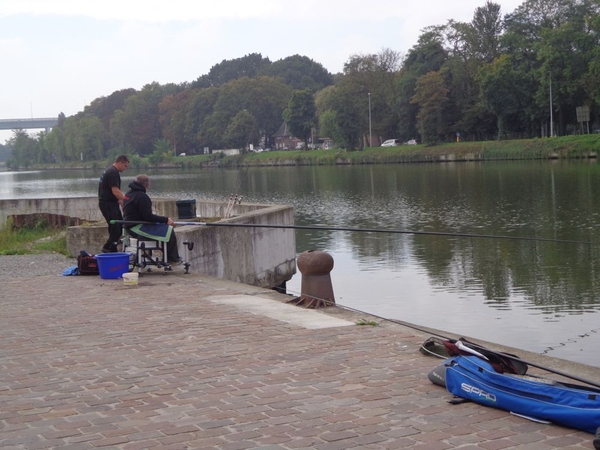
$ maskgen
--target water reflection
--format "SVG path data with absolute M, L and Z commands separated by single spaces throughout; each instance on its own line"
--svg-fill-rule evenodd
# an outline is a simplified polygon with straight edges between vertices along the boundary
M 225 204 L 231 193 L 243 195 L 246 202 L 289 204 L 294 207 L 296 224 L 303 225 L 451 232 L 493 235 L 524 236 L 585 241 L 594 245 L 453 237 L 305 230 L 297 230 L 297 250 L 320 249 L 332 253 L 336 264 L 332 274 L 337 303 L 389 317 L 559 356 L 600 366 L 600 358 L 593 350 L 598 342 L 597 326 L 600 295 L 598 288 L 598 229 L 600 225 L 600 174 L 596 163 L 500 162 L 447 164 L 340 167 L 265 168 L 244 170 L 149 171 L 153 178 L 151 195 L 164 197 L 221 199 Z M 96 195 L 98 173 L 64 171 L 21 174 L 0 178 L 0 198 Z M 121 176 L 125 187 L 137 173 L 130 170 Z M 299 275 L 288 284 L 291 290 L 300 291 Z

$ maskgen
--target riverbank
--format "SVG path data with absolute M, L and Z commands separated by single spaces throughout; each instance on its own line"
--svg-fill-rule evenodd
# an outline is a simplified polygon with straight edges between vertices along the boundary
M 510 160 L 553 159 L 595 159 L 600 152 L 600 134 L 589 135 L 503 141 L 483 141 L 440 144 L 435 146 L 419 145 L 405 145 L 394 147 L 375 147 L 349 152 L 342 149 L 275 151 L 227 156 L 220 154 L 171 157 L 153 165 L 148 158 L 135 155 L 131 157 L 131 166 L 135 168 L 232 168 L 252 166 L 284 166 L 329 165 L 416 163 L 435 162 Z M 106 163 L 98 161 L 76 161 L 70 163 L 50 165 L 35 165 L 28 169 L 89 169 L 98 170 Z

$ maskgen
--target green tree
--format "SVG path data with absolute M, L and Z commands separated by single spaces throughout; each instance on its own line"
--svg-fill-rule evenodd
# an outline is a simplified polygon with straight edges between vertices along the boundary
M 588 52 L 588 68 L 587 72 L 582 79 L 582 83 L 589 98 L 595 103 L 596 111 L 596 117 L 600 119 L 600 42 L 597 42 L 596 46 Z M 600 37 L 600 14 L 590 17 L 588 22 L 590 31 L 597 39 Z
M 560 134 L 565 133 L 569 123 L 574 124 L 575 118 L 575 102 L 590 103 L 586 82 L 589 78 L 589 64 L 597 44 L 593 43 L 597 36 L 592 27 L 594 22 L 592 19 L 600 14 L 600 6 L 597 1 L 579 0 L 527 0 L 512 13 L 505 18 L 506 31 L 502 39 L 506 54 L 510 55 L 514 70 L 519 72 L 522 84 L 518 86 L 522 95 L 523 120 L 530 129 L 530 135 L 539 130 L 540 125 L 549 123 L 549 84 L 551 75 L 553 82 L 553 94 L 558 125 Z
M 116 91 L 106 97 L 102 96 L 95 99 L 88 105 L 84 107 L 83 114 L 85 116 L 93 116 L 99 118 L 108 134 L 110 130 L 110 123 L 116 111 L 124 107 L 126 99 L 136 93 L 135 89 L 131 88 Z
M 501 37 L 503 32 L 504 26 L 501 14 L 501 5 L 488 0 L 483 7 L 476 8 L 471 24 L 472 34 L 470 35 L 473 54 L 478 60 L 489 63 L 499 56 L 501 52 Z
M 64 131 L 64 127 L 55 127 L 49 134 L 46 139 L 46 146 L 48 150 L 50 162 L 53 163 L 61 163 L 66 161 L 66 149 Z
M 173 156 L 173 147 L 170 141 L 166 138 L 162 138 L 155 141 L 154 146 L 154 152 L 159 154 L 162 159 L 167 159 Z
M 256 121 L 253 115 L 248 110 L 244 109 L 236 114 L 229 123 L 226 133 L 226 141 L 230 147 L 241 149 L 245 150 L 252 141 L 256 139 Z
M 162 86 L 155 82 L 143 87 L 140 91 L 126 99 L 123 109 L 116 111 L 110 125 L 112 142 L 114 147 L 127 147 L 141 155 L 146 155 L 152 152 L 154 142 L 162 137 L 159 105 L 163 98 L 167 95 L 176 93 L 179 89 L 176 85 L 168 85 Z
M 589 64 L 593 53 L 600 43 L 597 34 L 588 32 L 588 25 L 584 18 L 575 17 L 556 28 L 547 29 L 542 32 L 542 38 L 537 45 L 538 58 L 541 62 L 539 78 L 540 82 L 536 97 L 538 105 L 544 110 L 549 111 L 549 88 L 550 76 L 552 80 L 553 104 L 556 113 L 559 135 L 567 134 L 567 127 L 570 122 L 576 130 L 576 107 L 591 103 L 589 95 L 585 88 L 585 78 L 589 71 Z
M 10 153 L 10 149 L 8 146 L 1 144 L 0 145 L 0 162 L 5 162 L 9 159 Z
M 417 81 L 420 77 L 432 71 L 439 71 L 448 59 L 448 54 L 442 44 L 443 38 L 439 29 L 434 28 L 426 30 L 419 38 L 418 42 L 408 53 L 401 70 L 397 88 L 397 96 L 394 108 L 399 118 L 398 136 L 404 140 L 418 138 L 419 129 L 417 123 L 418 105 L 412 102 L 415 92 Z
M 176 94 L 168 95 L 160 102 L 159 107 L 160 116 L 159 121 L 161 125 L 162 133 L 172 144 L 174 149 L 179 153 L 183 152 L 187 154 L 191 154 L 193 149 L 196 145 L 196 136 L 186 132 L 187 118 L 191 103 L 198 90 L 187 89 Z
M 417 115 L 417 122 L 419 130 L 423 143 L 430 144 L 434 144 L 442 140 L 447 130 L 444 112 L 445 106 L 448 100 L 448 90 L 445 85 L 444 79 L 440 72 L 436 72 L 432 71 L 424 75 L 417 80 L 414 96 L 411 103 L 418 105 L 419 111 Z
M 304 141 L 306 150 L 309 148 L 308 142 L 316 123 L 316 108 L 313 94 L 310 89 L 305 89 L 300 91 L 295 91 L 292 95 L 288 104 L 288 108 L 283 112 L 283 117 L 289 128 L 293 136 Z
M 253 78 L 257 77 L 259 73 L 265 66 L 272 64 L 268 58 L 263 58 L 260 53 L 252 53 L 240 58 L 229 60 L 224 60 L 220 63 L 215 65 L 210 69 L 209 73 L 198 78 L 195 82 L 191 83 L 191 88 L 205 88 L 222 86 L 230 82 L 243 77 Z
M 8 145 L 12 150 L 12 154 L 7 163 L 7 166 L 13 169 L 27 168 L 36 163 L 39 150 L 39 144 L 37 140 L 31 137 L 24 130 L 14 130 L 11 138 L 7 141 Z
M 50 133 L 43 131 L 38 133 L 36 137 L 38 142 L 38 151 L 37 155 L 36 162 L 40 164 L 47 164 L 53 162 L 47 145 L 47 139 Z
M 107 133 L 101 121 L 98 117 L 86 117 L 81 119 L 79 125 L 77 146 L 80 154 L 84 154 L 87 160 L 98 160 L 105 159 L 107 155 L 103 143 L 107 141 L 106 137 Z
M 210 137 L 212 134 L 209 130 L 211 129 L 210 122 L 212 115 L 214 112 L 214 108 L 219 96 L 220 88 L 204 88 L 206 89 L 193 90 L 194 93 L 189 101 L 185 116 L 185 126 L 184 131 L 185 139 L 192 143 L 194 147 L 194 153 L 205 147 L 214 148 L 218 148 Z
M 47 142 L 49 152 L 58 157 L 58 161 L 71 161 L 83 159 L 86 160 L 93 160 L 104 159 L 107 155 L 106 149 L 104 143 L 108 141 L 106 130 L 98 117 L 92 116 L 75 115 L 67 118 L 61 128 L 53 129 L 48 137 Z
M 365 141 L 374 136 L 380 136 L 384 140 L 397 134 L 399 119 L 395 106 L 400 67 L 403 55 L 390 49 L 383 49 L 377 54 L 360 55 L 356 54 L 351 56 L 344 66 L 344 76 L 337 86 L 352 91 L 356 97 L 357 108 L 364 112 L 361 116 L 360 124 L 362 128 L 361 133 L 366 137 Z M 368 123 L 369 111 L 371 116 L 372 133 L 369 133 Z M 375 145 L 369 141 L 368 146 Z
M 522 94 L 521 87 L 526 85 L 521 78 L 522 74 L 518 70 L 514 70 L 510 55 L 503 55 L 495 60 L 494 62 L 483 67 L 479 76 L 483 101 L 487 108 L 497 117 L 498 139 L 505 139 L 512 123 L 512 129 L 516 129 L 522 121 L 520 115 L 523 111 L 522 102 L 528 98 Z
M 456 132 L 460 131 L 463 139 L 482 138 L 496 133 L 496 121 L 492 114 L 486 109 L 481 100 L 477 75 L 478 71 L 483 64 L 492 62 L 501 52 L 500 42 L 504 26 L 500 11 L 500 5 L 487 0 L 484 6 L 476 8 L 471 23 L 454 22 L 450 20 L 444 28 L 445 46 L 448 56 L 441 69 L 448 83 L 449 91 L 448 95 L 447 116 L 449 129 Z
M 360 108 L 360 102 L 357 102 L 357 98 L 356 93 L 349 89 L 336 88 L 332 97 L 332 107 L 331 112 L 326 117 L 334 122 L 329 124 L 326 130 L 331 132 L 331 138 L 339 145 L 349 151 L 356 150 L 360 145 L 360 138 L 364 128 L 364 110 Z
M 245 109 L 252 114 L 256 121 L 256 128 L 258 132 L 251 144 L 258 144 L 259 137 L 264 136 L 266 143 L 282 124 L 282 115 L 293 90 L 279 79 L 268 77 L 261 77 L 253 79 L 244 77 L 233 81 L 221 87 L 218 99 L 214 106 L 214 111 L 205 123 L 203 129 L 206 136 L 214 140 L 223 139 L 230 121 L 241 111 Z
M 310 89 L 313 93 L 325 87 L 333 84 L 333 77 L 321 64 L 316 62 L 305 56 L 297 55 L 293 55 L 277 61 L 269 65 L 262 66 L 258 72 L 261 76 L 269 76 L 282 79 L 288 85 L 297 90 Z
M 341 135 L 341 133 L 337 126 L 337 115 L 336 111 L 332 109 L 328 109 L 318 116 L 318 120 L 319 136 L 329 137 L 335 140 Z
M 332 130 L 334 129 L 335 117 L 335 113 L 333 109 L 335 93 L 338 88 L 335 86 L 328 86 L 315 94 L 316 119 L 317 125 L 316 136 L 330 138 L 335 134 Z

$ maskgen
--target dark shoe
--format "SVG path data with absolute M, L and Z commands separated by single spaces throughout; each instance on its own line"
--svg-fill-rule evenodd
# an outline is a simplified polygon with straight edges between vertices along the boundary
M 177 258 L 168 262 L 170 266 L 175 266 L 183 264 L 183 259 L 180 257 Z

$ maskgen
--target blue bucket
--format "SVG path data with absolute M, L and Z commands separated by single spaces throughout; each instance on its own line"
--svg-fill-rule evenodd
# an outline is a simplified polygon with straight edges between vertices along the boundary
M 129 263 L 130 253 L 116 252 L 112 253 L 96 254 L 93 258 L 97 259 L 100 278 L 105 279 L 114 279 L 121 278 L 123 274 L 129 272 Z

